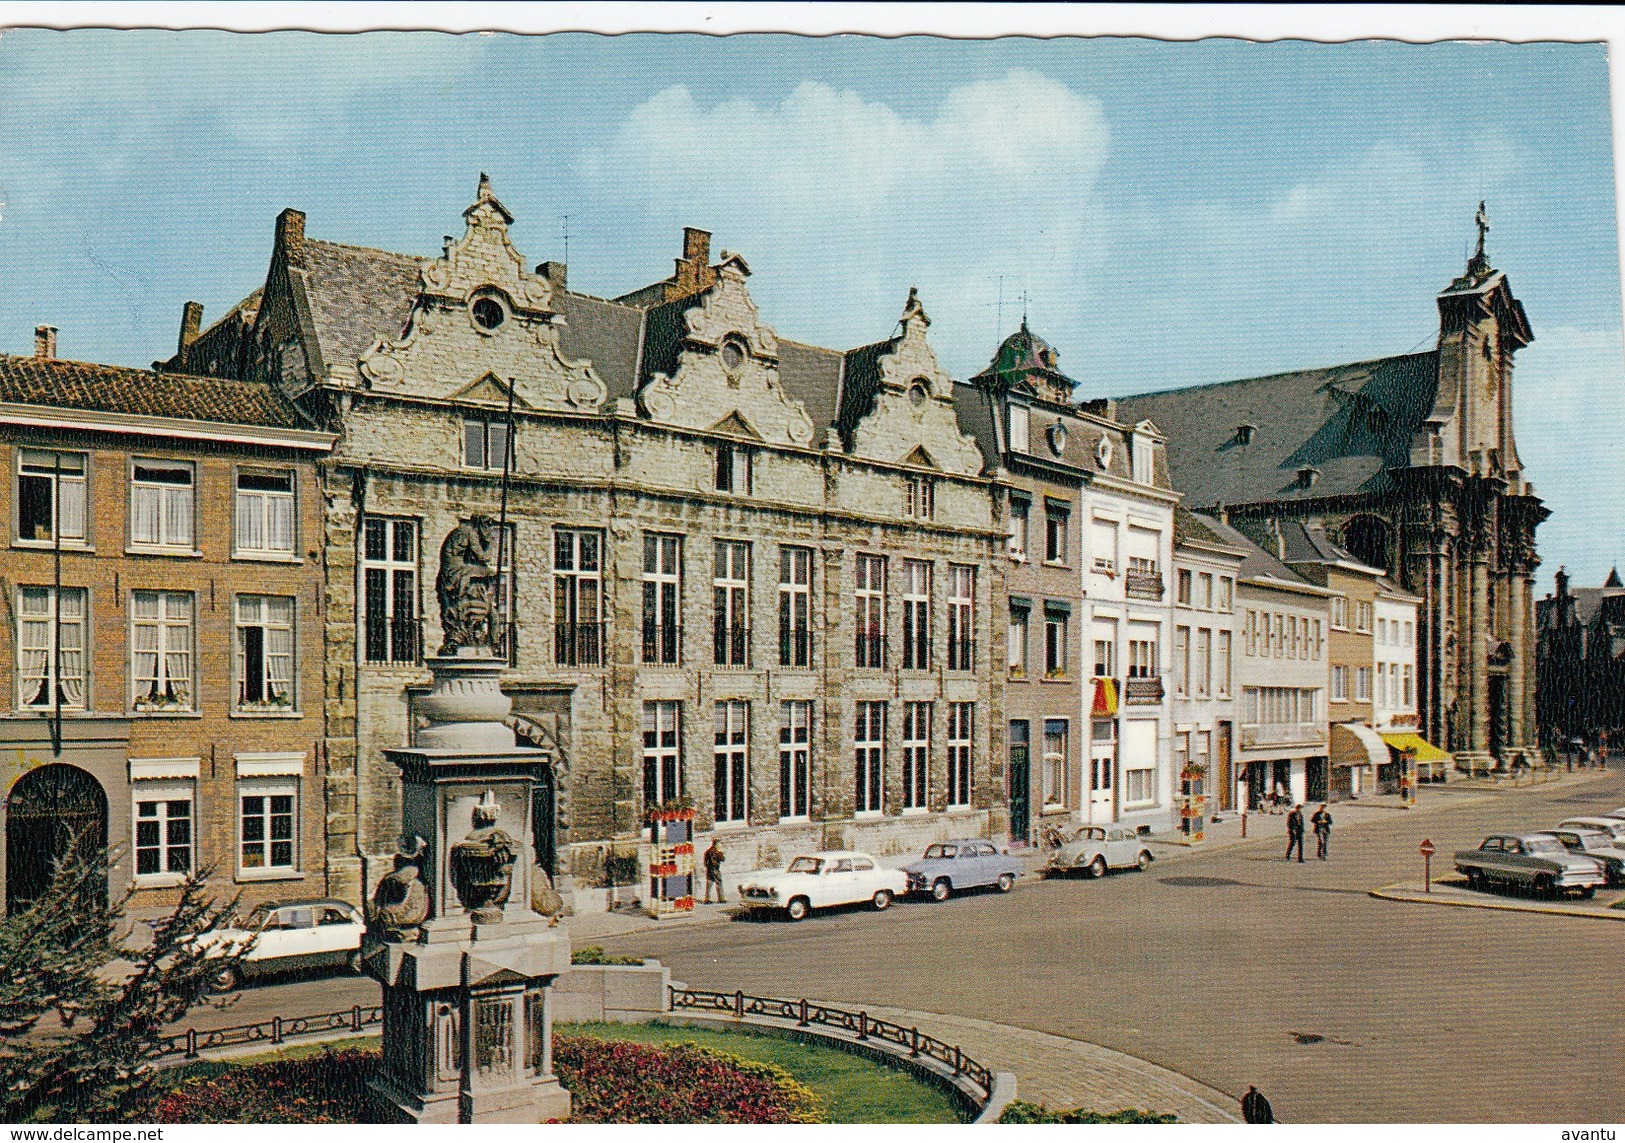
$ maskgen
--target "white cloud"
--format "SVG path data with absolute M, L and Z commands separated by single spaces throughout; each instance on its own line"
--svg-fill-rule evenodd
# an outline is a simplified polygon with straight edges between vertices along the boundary
M 885 337 L 909 285 L 918 285 L 934 319 L 951 340 L 973 335 L 990 350 L 998 275 L 1005 275 L 1009 315 L 1021 289 L 1061 296 L 1075 276 L 1091 224 L 1091 195 L 1109 148 L 1110 132 L 1100 103 L 1034 71 L 1017 69 L 952 89 L 931 111 L 917 116 L 822 82 L 803 82 L 772 105 L 734 99 L 703 107 L 685 86 L 668 87 L 636 107 L 612 136 L 582 156 L 578 169 L 592 192 L 639 220 L 651 240 L 684 224 L 712 228 L 717 243 L 747 255 L 759 275 L 755 289 L 772 321 L 795 315 L 785 334 L 845 346 Z
M 1550 589 L 1551 575 L 1561 563 L 1579 586 L 1600 584 L 1610 568 L 1625 561 L 1625 542 L 1617 499 L 1625 485 L 1625 451 L 1618 444 L 1625 435 L 1625 339 L 1619 329 L 1597 330 L 1562 326 L 1537 330 L 1537 339 L 1520 353 L 1514 380 L 1514 408 L 1518 451 L 1536 491 L 1553 514 L 1538 530 L 1542 591 Z M 1612 509 L 1599 510 L 1599 504 L 1614 504 Z

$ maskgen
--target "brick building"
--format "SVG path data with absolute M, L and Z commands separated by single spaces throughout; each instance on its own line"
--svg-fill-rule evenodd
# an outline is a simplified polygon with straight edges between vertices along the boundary
M 187 871 L 209 864 L 251 904 L 266 897 L 319 894 L 325 887 L 321 569 L 323 522 L 315 463 L 333 444 L 273 388 L 258 383 L 85 364 L 56 358 L 56 330 L 40 327 L 33 357 L 0 356 L 0 459 L 6 469 L 5 551 L 0 579 L 8 619 L 0 636 L 0 671 L 9 697 L 0 706 L 0 824 L 6 843 L 0 870 L 9 910 L 38 894 L 49 877 L 50 861 L 76 833 L 114 846 L 111 891 L 134 885 L 137 907 L 161 904 Z
M 607 857 L 634 847 L 648 810 L 680 796 L 694 801 L 701 835 L 721 835 L 731 873 L 780 861 L 796 848 L 841 845 L 899 854 L 934 838 L 1001 833 L 1005 826 L 1003 674 L 988 672 L 991 630 L 1003 631 L 1005 551 L 979 449 L 956 422 L 951 383 L 927 343 L 928 316 L 911 291 L 892 337 L 845 353 L 783 340 L 756 312 L 742 256 L 711 258 L 707 233 L 688 230 L 673 276 L 612 300 L 570 291 L 564 265 L 527 267 L 507 237 L 511 216 L 482 179 L 462 236 L 428 259 L 306 238 L 301 213 L 282 212 L 265 284 L 208 331 L 189 304 L 174 366 L 267 382 L 340 438 L 324 473 L 327 810 L 330 890 L 354 899 L 389 868 L 399 817 L 397 775 L 381 751 L 405 743 L 440 633 L 432 589 L 442 539 L 474 515 L 506 516 L 512 572 L 502 589 L 516 727 L 558 758 L 536 855 L 579 910 L 605 903 Z

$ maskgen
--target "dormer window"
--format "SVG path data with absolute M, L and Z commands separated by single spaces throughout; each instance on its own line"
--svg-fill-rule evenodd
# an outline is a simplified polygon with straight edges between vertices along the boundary
M 1008 412 L 1009 422 L 1009 448 L 1011 452 L 1025 453 L 1029 451 L 1030 414 L 1028 407 L 1021 405 L 1011 405 Z
M 1237 426 L 1235 438 L 1238 444 L 1245 446 L 1251 443 L 1258 427 L 1250 422 L 1245 422 Z
M 475 298 L 470 307 L 470 315 L 476 327 L 485 333 L 493 332 L 503 324 L 507 315 L 506 309 L 498 299 L 489 295 L 483 295 Z
M 922 407 L 927 401 L 929 394 L 929 383 L 923 378 L 916 378 L 909 386 L 907 393 L 910 404 L 916 408 Z
M 1048 429 L 1047 437 L 1050 450 L 1057 457 L 1062 456 L 1065 450 L 1068 434 L 1064 424 L 1057 422 Z
M 930 521 L 934 515 L 934 487 L 930 477 L 906 477 L 905 485 L 904 513 L 906 517 L 924 521 Z
M 740 494 L 749 494 L 751 484 L 751 453 L 747 447 L 729 442 L 722 442 L 717 447 L 715 458 L 715 486 L 718 491 Z
M 1298 485 L 1301 489 L 1308 489 L 1314 486 L 1320 475 L 1320 470 L 1312 466 L 1306 466 L 1299 469 L 1297 473 Z
M 731 379 L 737 379 L 749 354 L 747 345 L 743 337 L 737 334 L 732 334 L 724 339 L 720 351 L 720 358 L 725 374 Z

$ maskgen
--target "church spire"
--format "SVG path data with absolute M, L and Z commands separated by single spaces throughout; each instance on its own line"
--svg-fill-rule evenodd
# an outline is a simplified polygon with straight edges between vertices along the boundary
M 1474 217 L 1474 223 L 1477 229 L 1477 243 L 1476 250 L 1468 264 L 1468 276 L 1477 278 L 1487 273 L 1491 267 L 1486 252 L 1486 237 L 1491 228 L 1485 202 L 1481 199 Z

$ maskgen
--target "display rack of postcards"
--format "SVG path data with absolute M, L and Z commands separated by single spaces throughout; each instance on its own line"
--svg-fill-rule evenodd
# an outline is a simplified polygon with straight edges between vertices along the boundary
M 1204 841 L 1204 828 L 1206 815 L 1204 789 L 1205 769 L 1198 767 L 1187 767 L 1181 774 L 1181 830 L 1192 843 Z
M 646 900 L 649 914 L 656 918 L 693 912 L 694 906 L 694 879 L 693 808 L 684 806 L 663 806 L 650 812 L 648 843 L 645 847 L 646 884 L 649 888 Z

